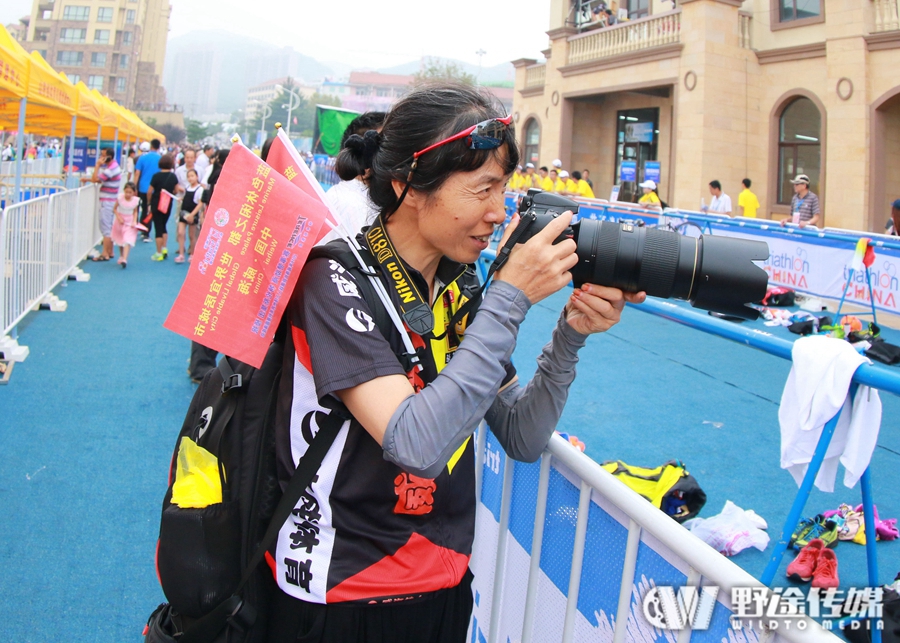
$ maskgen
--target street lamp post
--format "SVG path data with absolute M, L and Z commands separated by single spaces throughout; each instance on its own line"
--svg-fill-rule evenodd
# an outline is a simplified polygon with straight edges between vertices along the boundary
M 294 99 L 297 99 L 296 107 L 299 107 L 302 103 L 302 98 L 297 93 L 290 89 L 281 85 L 276 85 L 276 89 L 289 93 L 289 102 L 287 106 L 288 112 L 288 120 L 286 130 L 286 134 L 290 137 L 290 130 L 292 122 L 292 111 L 295 107 L 294 103 Z
M 263 140 L 267 139 L 266 134 L 265 122 L 268 118 L 272 116 L 272 107 L 268 104 L 264 104 L 262 112 L 262 117 L 261 132 L 263 136 Z
M 487 52 L 481 48 L 474 53 L 479 59 L 479 64 L 477 80 L 476 84 L 480 84 L 480 76 L 482 69 L 482 58 Z

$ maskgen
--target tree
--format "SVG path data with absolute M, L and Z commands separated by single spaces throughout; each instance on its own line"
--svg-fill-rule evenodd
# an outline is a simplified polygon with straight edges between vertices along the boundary
M 167 143 L 179 143 L 185 140 L 185 129 L 170 123 L 165 123 L 160 125 L 150 126 L 165 136 Z
M 290 115 L 292 122 L 290 128 L 292 136 L 311 136 L 315 115 L 315 104 L 324 104 L 340 107 L 341 103 L 339 98 L 331 96 L 315 93 L 308 99 L 303 97 L 295 83 L 289 77 L 284 84 L 285 89 L 293 90 L 295 94 L 293 98 L 293 108 Z M 271 113 L 265 120 L 265 127 L 267 135 L 274 131 L 275 123 L 282 123 L 283 127 L 288 125 L 288 105 L 291 99 L 289 91 L 281 91 L 268 103 Z M 263 108 L 261 108 L 249 123 L 254 131 L 262 130 L 263 120 Z
M 185 118 L 186 137 L 188 142 L 193 143 L 198 143 L 214 133 L 216 128 L 212 127 L 207 123 L 203 123 L 193 119 Z
M 422 67 L 417 73 L 413 75 L 413 85 L 419 85 L 435 81 L 454 81 L 469 85 L 475 85 L 477 80 L 475 75 L 466 72 L 455 62 L 433 57 L 425 57 L 422 63 Z

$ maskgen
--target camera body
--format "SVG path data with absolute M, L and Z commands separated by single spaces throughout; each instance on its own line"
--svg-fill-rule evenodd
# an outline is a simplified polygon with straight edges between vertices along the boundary
M 745 304 L 760 302 L 767 291 L 768 277 L 765 271 L 753 262 L 768 259 L 769 249 L 765 242 L 708 235 L 695 238 L 630 223 L 618 223 L 607 221 L 583 220 L 566 228 L 553 243 L 569 238 L 575 240 L 578 262 L 571 272 L 576 287 L 586 283 L 615 287 L 627 292 L 643 291 L 652 296 L 688 300 L 694 307 L 748 319 L 758 319 L 759 312 Z M 578 212 L 579 204 L 562 196 L 531 188 L 519 204 L 520 226 L 526 226 L 517 242 L 524 243 L 565 211 Z

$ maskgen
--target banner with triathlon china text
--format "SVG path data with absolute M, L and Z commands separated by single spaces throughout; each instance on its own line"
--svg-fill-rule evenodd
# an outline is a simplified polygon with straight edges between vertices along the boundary
M 169 329 L 203 345 L 255 366 L 260 366 L 304 264 L 328 214 L 328 210 L 321 200 L 300 189 L 241 144 L 235 144 L 224 166 L 206 214 L 198 245 L 183 286 L 164 324 Z

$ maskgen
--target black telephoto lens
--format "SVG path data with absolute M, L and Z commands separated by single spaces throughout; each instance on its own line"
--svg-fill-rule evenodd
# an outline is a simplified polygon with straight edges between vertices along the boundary
M 766 242 L 707 235 L 696 238 L 684 236 L 674 232 L 642 227 L 627 223 L 601 222 L 587 219 L 574 224 L 564 236 L 573 237 L 577 244 L 578 264 L 571 270 L 576 287 L 586 283 L 615 287 L 627 292 L 645 291 L 650 296 L 688 300 L 694 307 L 747 319 L 758 319 L 759 312 L 745 304 L 761 301 L 767 289 L 768 277 L 765 271 L 752 262 L 768 259 L 769 251 Z M 554 194 L 530 189 L 520 205 L 523 223 L 532 226 L 519 242 L 523 242 L 544 227 L 551 219 L 568 210 L 577 213 L 578 203 Z

